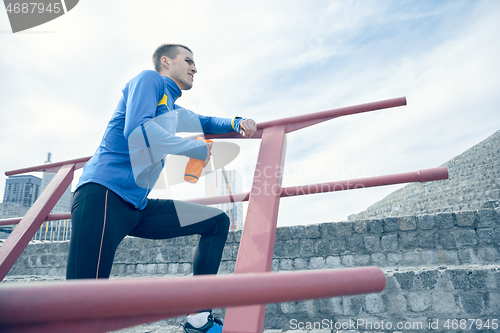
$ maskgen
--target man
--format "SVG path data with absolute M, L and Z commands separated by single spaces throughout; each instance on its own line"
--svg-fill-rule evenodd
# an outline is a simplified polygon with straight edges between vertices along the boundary
M 254 120 L 237 117 L 231 119 L 202 116 L 178 106 L 175 102 L 183 90 L 190 90 L 197 71 L 191 50 L 184 45 L 164 44 L 157 48 L 153 56 L 155 71 L 144 71 L 129 81 L 122 91 L 122 96 L 105 132 L 97 151 L 85 166 L 74 195 L 72 209 L 72 234 L 67 269 L 67 279 L 94 278 L 109 278 L 115 252 L 122 239 L 128 235 L 151 239 L 164 239 L 195 234 L 201 235 L 193 260 L 193 275 L 217 274 L 229 227 L 229 218 L 223 211 L 210 207 L 174 200 L 151 199 L 147 197 L 164 166 L 166 154 L 182 155 L 204 161 L 205 167 L 210 159 L 212 146 L 204 141 L 198 141 L 175 136 L 176 131 L 182 132 L 227 133 L 235 130 L 245 137 L 251 137 L 257 129 Z M 223 324 L 211 315 L 210 310 L 197 314 L 189 315 L 184 326 L 186 332 L 220 332 Z M 181 223 L 180 214 L 187 214 L 191 218 L 189 223 Z

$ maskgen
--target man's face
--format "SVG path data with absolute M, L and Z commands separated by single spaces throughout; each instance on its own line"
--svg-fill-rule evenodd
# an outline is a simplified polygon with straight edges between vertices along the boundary
M 169 65 L 167 76 L 171 78 L 178 86 L 182 90 L 188 90 L 192 88 L 193 84 L 193 79 L 194 75 L 197 71 L 194 61 L 193 56 L 189 51 L 179 46 L 179 52 L 175 59 L 170 59 L 169 61 L 170 67 Z

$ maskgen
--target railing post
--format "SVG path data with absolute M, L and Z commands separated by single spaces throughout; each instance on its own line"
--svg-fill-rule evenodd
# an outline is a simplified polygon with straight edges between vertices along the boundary
M 281 189 L 285 148 L 285 126 L 277 126 L 264 129 L 251 192 L 244 229 L 242 235 L 234 273 L 259 273 L 271 271 L 272 262 Z M 266 304 L 228 308 L 225 316 L 223 333 L 243 332 L 254 333 L 263 332 Z
M 70 164 L 61 167 L 47 187 L 12 232 L 0 248 L 0 282 L 5 277 L 32 238 L 67 188 L 71 183 L 73 178 L 74 164 Z

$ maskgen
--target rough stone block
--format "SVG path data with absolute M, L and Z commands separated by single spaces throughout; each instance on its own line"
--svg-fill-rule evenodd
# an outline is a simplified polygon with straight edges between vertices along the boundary
M 415 230 L 417 227 L 417 217 L 415 216 L 403 216 L 399 218 L 400 229 L 404 231 L 413 230 Z
M 293 260 L 289 259 L 282 259 L 281 261 L 280 259 L 279 270 L 292 270 L 293 268 Z
M 457 247 L 461 248 L 469 246 L 472 246 L 477 244 L 477 240 L 476 233 L 474 230 L 468 229 L 458 229 L 460 230 L 455 230 L 453 234 L 454 234 L 456 241 Z
M 327 257 L 326 258 L 326 266 L 329 268 L 338 268 L 342 266 L 341 263 L 340 257 L 338 256 L 329 256 Z
M 181 250 L 179 247 L 169 246 L 170 247 L 162 248 L 160 251 L 161 254 L 163 259 L 167 262 L 179 262 L 181 257 Z M 130 252 L 130 256 L 133 256 L 132 252 L 131 254 Z
M 456 248 L 456 241 L 454 235 L 448 230 L 440 230 L 437 235 L 438 240 L 438 244 L 442 247 L 446 249 L 451 249 Z
M 375 253 L 380 252 L 380 237 L 378 236 L 365 236 L 364 239 L 364 243 L 368 253 Z
M 500 257 L 498 249 L 493 247 L 488 247 L 484 248 L 478 248 L 477 251 L 478 256 L 483 263 L 494 263 L 498 262 L 499 259 L 500 261 Z
M 402 295 L 395 292 L 391 292 L 391 293 L 384 294 L 382 295 L 386 309 L 387 314 L 395 314 L 402 315 L 406 313 L 407 309 L 407 305 L 406 298 Z
M 177 263 L 169 263 L 168 266 L 167 270 L 168 274 L 175 275 L 179 274 L 179 264 Z
M 455 215 L 457 226 L 465 227 L 463 226 L 469 226 L 471 227 L 475 225 L 476 221 L 476 215 L 474 211 L 463 211 L 461 212 L 456 212 Z
M 469 279 L 468 278 L 469 272 L 465 270 L 461 269 L 449 269 L 445 271 L 447 274 L 452 283 L 454 289 L 457 290 L 468 290 L 470 287 Z
M 146 272 L 148 275 L 152 275 L 157 273 L 157 264 L 147 264 L 146 271 Z
M 309 225 L 305 227 L 304 233 L 304 237 L 306 238 L 313 239 L 320 238 L 321 236 L 319 225 L 315 224 L 311 225 Z
M 418 223 L 417 221 L 418 227 L 419 229 L 428 230 L 433 229 L 435 224 L 435 215 L 431 214 L 425 214 L 427 215 L 422 215 L 418 216 Z
M 402 249 L 412 249 L 418 246 L 419 241 L 417 232 L 410 231 L 408 232 L 401 232 L 399 235 L 399 243 Z
M 481 245 L 498 245 L 498 240 L 496 239 L 496 235 L 494 229 L 492 228 L 479 228 L 478 230 L 477 228 L 478 244 Z
M 284 302 L 279 304 L 282 312 L 286 314 L 294 314 L 300 312 L 300 303 L 298 302 Z
M 409 252 L 404 252 L 403 255 L 403 265 L 406 266 L 419 266 L 423 264 L 421 257 L 421 255 L 419 251 L 413 251 Z
M 383 299 L 381 295 L 382 294 L 367 294 L 365 297 L 365 310 L 370 313 L 381 313 L 385 311 L 385 307 Z
M 367 233 L 367 222 L 366 220 L 362 220 L 360 221 L 354 221 L 353 225 L 355 234 L 356 233 Z
M 136 273 L 138 274 L 145 275 L 147 272 L 147 265 L 145 264 L 137 264 L 136 269 Z
M 354 235 L 356 236 L 347 237 L 345 241 L 346 250 L 351 253 L 365 253 L 366 249 L 364 241 L 364 237 L 360 235 Z
M 287 241 L 276 243 L 274 249 L 274 257 L 277 258 L 291 258 L 300 257 L 301 253 L 301 250 L 299 242 L 292 240 L 287 240 Z
M 304 238 L 304 234 L 305 226 L 303 225 L 293 225 L 289 227 L 290 234 L 290 238 L 293 239 L 299 238 L 302 239 Z
M 430 231 L 419 231 L 417 234 L 417 246 L 421 248 L 426 249 L 424 248 L 431 249 L 429 248 L 435 249 L 436 247 L 437 236 L 437 232 L 434 230 Z
M 403 258 L 402 254 L 398 253 L 388 253 L 387 256 L 387 260 L 389 265 L 392 266 L 397 266 L 402 262 Z
M 498 311 L 500 308 L 500 293 L 492 292 L 488 294 L 487 302 L 488 306 L 488 312 L 486 313 L 498 313 Z
M 469 314 L 482 314 L 482 313 L 484 309 L 484 305 L 483 294 L 479 293 L 460 293 L 459 297 L 461 306 L 464 311 L 465 312 Z
M 362 311 L 363 307 L 362 309 L 363 297 L 361 296 L 345 296 L 342 303 L 343 305 L 343 311 L 345 315 L 359 315 Z
M 480 290 L 485 289 L 487 285 L 487 280 L 488 276 L 487 271 L 483 270 L 478 270 L 472 269 L 469 274 L 468 276 L 469 282 L 471 287 L 476 288 Z
M 322 269 L 326 267 L 325 258 L 323 257 L 314 257 L 310 258 L 310 268 L 313 269 Z
M 453 291 L 454 289 L 453 285 L 447 271 L 445 270 L 441 271 L 440 269 L 438 276 L 438 280 L 437 280 L 434 292 L 436 292 Z
M 458 312 L 459 308 L 456 303 L 455 297 L 453 293 L 445 292 L 436 292 L 432 294 L 433 302 L 432 306 L 435 312 L 441 314 L 453 314 Z
M 342 297 L 335 297 L 333 298 L 320 299 L 319 302 L 319 312 L 321 313 L 339 315 L 343 315 L 343 312 Z
M 423 271 L 419 272 L 417 276 L 421 283 L 423 289 L 426 290 L 434 289 L 436 284 L 438 280 L 438 275 L 439 275 L 438 271 L 434 270 L 431 270 L 427 271 Z
M 279 260 L 277 259 L 273 259 L 272 262 L 272 269 L 270 270 L 274 271 L 278 271 L 279 269 Z
M 494 227 L 500 224 L 499 216 L 498 215 L 497 211 L 493 209 L 489 209 L 485 210 L 478 210 L 477 213 L 477 227 L 483 228 L 484 227 Z
M 306 259 L 301 258 L 297 258 L 295 259 L 293 264 L 295 269 L 298 270 L 307 270 L 308 268 L 308 260 Z
M 157 264 L 157 274 L 166 275 L 168 271 L 168 264 Z
M 374 265 L 381 267 L 387 266 L 388 263 L 386 254 L 381 253 L 375 253 L 371 255 L 371 259 Z
M 193 272 L 192 269 L 192 264 L 190 263 L 183 263 L 179 265 L 179 271 L 180 273 L 186 275 L 184 274 L 189 274 Z
M 461 249 L 458 251 L 459 257 L 461 263 L 479 264 L 482 262 L 481 260 L 476 254 L 473 248 L 464 248 L 466 249 Z
M 438 263 L 441 264 L 445 264 L 450 265 L 459 264 L 458 253 L 456 250 L 438 250 L 437 253 Z
M 370 264 L 370 255 L 353 255 L 353 261 L 355 266 L 366 266 Z
M 388 252 L 392 252 L 397 250 L 398 248 L 398 236 L 397 234 L 394 234 L 390 235 L 382 236 L 382 247 L 384 251 Z
M 426 250 L 420 252 L 420 256 L 422 265 L 430 266 L 431 265 L 435 265 L 439 263 L 437 255 L 437 252 L 434 250 Z
M 300 254 L 301 257 L 305 255 L 303 254 L 313 254 L 315 249 L 315 242 L 317 241 L 310 239 L 301 239 L 303 240 L 299 240 Z
M 455 225 L 455 220 L 453 214 L 447 213 L 439 213 L 435 215 L 435 218 L 437 222 L 437 226 L 442 229 L 446 229 L 453 228 Z
M 321 239 L 315 242 L 315 251 L 316 255 L 321 256 L 327 256 L 332 255 L 339 254 L 343 253 L 346 248 L 346 244 L 344 239 L 340 239 L 333 238 L 329 239 Z
M 136 265 L 132 264 L 128 265 L 126 265 L 126 274 L 128 275 L 132 275 L 136 273 Z
M 320 229 L 321 237 L 324 238 L 328 238 L 337 237 L 337 229 L 335 223 L 325 223 L 320 225 Z
M 385 233 L 394 232 L 398 231 L 399 229 L 399 219 L 397 218 L 392 217 L 388 217 L 383 220 L 383 228 Z
M 239 243 L 241 239 L 241 231 L 238 231 L 230 230 L 228 234 L 227 243 Z M 276 231 L 276 240 L 278 240 L 278 234 L 285 232 L 284 228 L 278 228 Z
M 227 268 L 228 272 L 232 274 L 233 272 L 234 274 L 235 266 L 236 261 L 234 260 L 230 260 L 232 261 L 227 261 Z
M 352 255 L 345 255 L 341 256 L 341 261 L 343 265 L 343 266 L 348 267 L 353 267 L 355 266 L 354 259 Z
M 416 312 L 421 312 L 427 310 L 432 304 L 432 298 L 429 292 L 410 292 L 407 297 L 408 301 L 408 305 L 411 311 Z
M 368 233 L 373 234 L 383 234 L 383 220 L 377 219 L 379 220 L 369 220 L 367 224 L 368 232 Z
M 393 276 L 394 276 L 402 290 L 411 290 L 413 287 L 415 278 L 415 274 L 412 270 L 407 272 L 395 272 Z
M 353 233 L 353 224 L 350 222 L 338 222 L 336 223 L 337 231 L 337 237 L 339 237 L 343 238 L 351 236 Z
M 229 260 L 234 259 L 233 256 L 233 248 L 230 246 L 225 246 L 223 250 L 222 259 L 223 260 Z

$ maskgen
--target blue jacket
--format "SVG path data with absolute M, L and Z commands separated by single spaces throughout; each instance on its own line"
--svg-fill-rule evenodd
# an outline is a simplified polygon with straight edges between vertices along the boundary
M 142 72 L 127 83 L 123 90 L 123 94 L 105 132 L 101 142 L 95 153 L 85 166 L 77 187 L 90 182 L 101 184 L 114 192 L 140 210 L 144 209 L 147 203 L 146 198 L 157 179 L 164 165 L 164 160 L 167 154 L 183 155 L 204 161 L 208 155 L 205 142 L 175 136 L 176 132 L 228 133 L 238 128 L 242 118 L 222 118 L 202 116 L 174 104 L 182 92 L 172 79 L 162 76 L 155 71 L 149 70 Z

